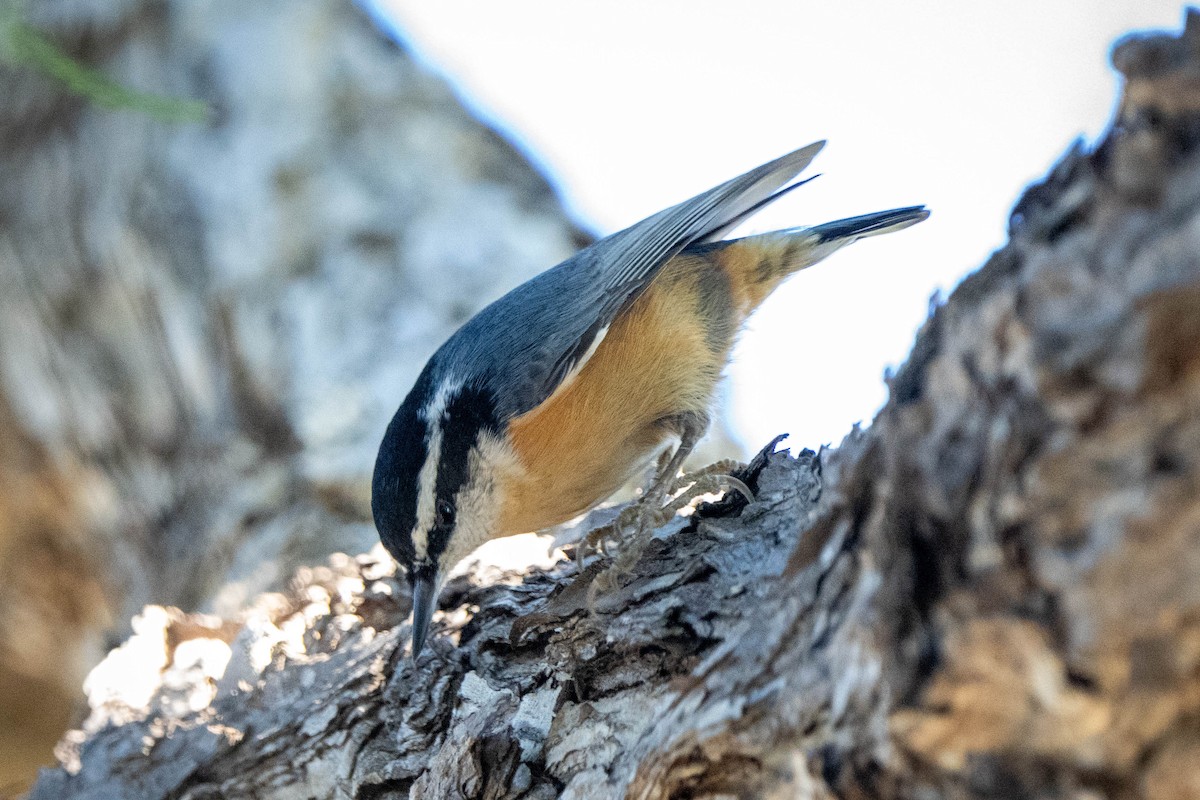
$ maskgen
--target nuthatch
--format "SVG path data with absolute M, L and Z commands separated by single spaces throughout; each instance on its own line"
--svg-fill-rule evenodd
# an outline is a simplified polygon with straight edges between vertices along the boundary
M 608 497 L 669 444 L 679 442 L 643 498 L 656 503 L 707 426 L 715 388 L 741 324 L 785 278 L 859 238 L 903 229 L 928 217 L 924 207 L 908 207 L 722 242 L 724 233 L 801 183 L 789 184 L 823 147 L 820 141 L 782 157 L 601 240 L 509 292 L 469 320 L 434 353 L 387 428 L 376 460 L 372 491 L 373 516 L 385 547 L 406 569 L 413 592 L 413 655 L 421 651 L 446 571 L 480 545 L 493 538 L 540 530 L 574 518 Z

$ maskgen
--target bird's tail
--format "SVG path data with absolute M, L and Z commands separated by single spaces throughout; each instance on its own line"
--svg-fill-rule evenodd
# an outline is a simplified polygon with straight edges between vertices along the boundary
M 819 262 L 837 250 L 862 238 L 890 233 L 907 228 L 928 218 L 929 212 L 923 205 L 872 213 L 838 220 L 807 228 L 787 229 L 763 235 L 764 240 L 773 235 L 780 236 L 790 244 L 786 252 L 781 253 L 778 263 L 781 272 L 778 276 L 779 280 Z
M 862 238 L 898 231 L 923 221 L 930 213 L 922 206 L 913 206 L 847 218 L 811 227 L 780 230 L 711 245 L 702 245 L 700 249 L 711 254 L 731 279 L 733 292 L 743 313 L 749 313 L 787 277 L 822 260 L 838 249 Z
M 816 236 L 821 244 L 839 242 L 843 245 L 861 238 L 898 231 L 916 224 L 928 218 L 930 212 L 923 206 L 913 206 L 857 216 L 826 223 L 806 229 L 796 229 L 797 233 L 806 232 Z

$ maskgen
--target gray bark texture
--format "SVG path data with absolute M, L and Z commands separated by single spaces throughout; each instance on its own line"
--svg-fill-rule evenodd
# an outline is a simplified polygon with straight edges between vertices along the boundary
M 390 40 L 349 0 L 316 3 L 164 0 L 0 0 L 0 584 L 0 792 L 51 758 L 87 673 L 128 631 L 128 619 L 150 602 L 232 616 L 260 592 L 284 586 L 298 565 L 323 563 L 332 551 L 367 551 L 376 540 L 366 495 L 377 439 L 427 357 L 456 326 L 500 294 L 588 241 L 566 217 L 550 185 L 505 140 L 470 116 L 450 88 Z M 166 123 L 138 110 L 109 110 L 73 93 L 14 56 L 14 13 L 78 61 L 129 88 L 203 100 L 210 112 L 200 123 Z
M 1200 793 L 1200 18 L 1191 14 L 1182 34 L 1143 34 L 1119 43 L 1112 56 L 1126 83 L 1112 127 L 1094 149 L 1077 146 L 1016 204 L 1009 243 L 934 309 L 875 424 L 822 455 L 766 451 L 740 475 L 756 492 L 753 503 L 724 500 L 633 540 L 577 571 L 565 563 L 515 572 L 475 569 L 452 581 L 442 595 L 429 653 L 409 659 L 406 586 L 383 556 L 335 557 L 327 566 L 299 571 L 285 592 L 258 596 L 231 622 L 151 607 L 90 679 L 91 717 L 60 746 L 61 767 L 43 773 L 30 798 L 722 798 L 1189 798 Z

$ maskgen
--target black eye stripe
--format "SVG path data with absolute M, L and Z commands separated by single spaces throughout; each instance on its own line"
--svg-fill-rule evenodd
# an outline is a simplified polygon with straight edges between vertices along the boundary
M 487 393 L 470 387 L 464 387 L 451 397 L 441 417 L 441 449 L 436 478 L 436 500 L 435 513 L 440 517 L 443 502 L 450 511 L 451 520 L 443 520 L 443 525 L 435 525 L 435 530 L 430 532 L 430 555 L 439 555 L 445 549 L 445 537 L 437 535 L 443 526 L 448 534 L 455 524 L 457 495 L 469 479 L 468 462 L 470 452 L 484 431 L 497 431 L 499 427 L 494 404 Z
M 449 528 L 435 528 L 429 532 L 427 539 L 428 545 L 429 557 L 435 561 L 445 549 L 453 530 Z
M 429 454 L 429 430 L 419 411 L 432 386 L 432 374 L 427 366 L 389 424 L 377 457 L 372 484 L 372 512 L 382 541 L 392 555 L 402 564 L 410 564 L 415 555 L 412 533 L 416 520 L 418 484 L 418 475 Z
M 437 501 L 435 513 L 435 525 L 438 527 L 452 527 L 455 522 L 456 511 L 452 502 L 443 499 Z

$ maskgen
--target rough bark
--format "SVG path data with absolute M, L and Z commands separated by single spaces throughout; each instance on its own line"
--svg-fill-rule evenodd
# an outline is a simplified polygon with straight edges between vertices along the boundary
M 0 592 L 0 792 L 16 774 L 48 761 L 87 671 L 128 632 L 127 620 L 148 602 L 233 614 L 257 594 L 285 583 L 299 564 L 322 563 L 334 550 L 363 551 L 375 541 L 365 494 L 378 437 L 426 358 L 455 326 L 504 290 L 575 250 L 586 239 L 564 215 L 550 186 L 507 142 L 469 115 L 450 88 L 382 34 L 353 2 L 36 1 L 0 2 L 0 40 L 15 9 L 74 58 L 130 88 L 204 100 L 211 112 L 204 122 L 171 124 L 134 110 L 107 111 L 21 63 L 6 61 L 8 41 L 0 41 Z
M 301 573 L 285 595 L 263 596 L 235 626 L 150 609 L 133 639 L 93 675 L 93 717 L 63 748 L 64 767 L 44 774 L 30 797 L 680 798 L 703 797 L 1185 798 L 1200 794 L 1200 376 L 1200 17 L 1191 15 L 1183 35 L 1142 35 L 1119 44 L 1113 61 L 1126 78 L 1119 113 L 1094 151 L 1078 145 L 1015 207 L 1010 242 L 933 311 L 877 420 L 830 453 L 764 456 L 745 477 L 758 491 L 754 503 L 707 506 L 577 573 L 563 564 L 515 573 L 468 571 L 444 591 L 430 652 L 413 662 L 406 651 L 408 597 L 386 561 L 369 555 Z M 140 698 L 116 678 L 138 668 L 155 679 L 156 691 Z

